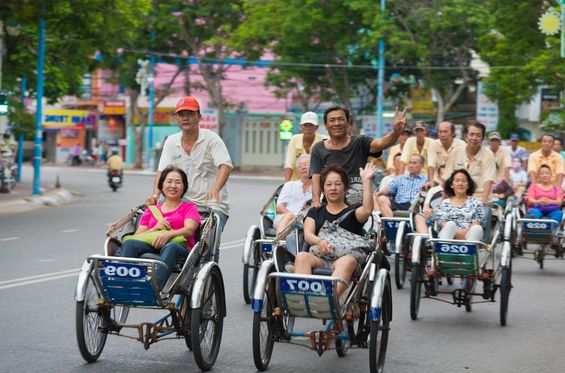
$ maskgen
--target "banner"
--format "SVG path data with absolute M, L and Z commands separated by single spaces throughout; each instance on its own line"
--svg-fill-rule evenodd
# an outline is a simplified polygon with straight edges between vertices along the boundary
M 121 100 L 117 100 L 113 101 L 104 101 L 103 106 L 102 114 L 105 115 L 125 115 L 126 113 L 126 106 L 125 101 Z
M 483 83 L 479 81 L 477 89 L 477 108 L 476 119 L 480 122 L 485 125 L 487 131 L 493 131 L 497 129 L 499 115 L 497 103 L 490 100 L 490 99 L 485 93 L 485 88 Z
M 218 133 L 219 120 L 218 113 L 218 109 L 201 109 L 201 114 L 202 116 L 199 124 L 200 128 L 204 128 L 212 131 Z
M 417 87 L 410 89 L 410 97 L 412 104 L 412 108 L 411 112 L 414 114 L 434 114 L 435 112 L 432 97 L 432 90 L 428 88 Z

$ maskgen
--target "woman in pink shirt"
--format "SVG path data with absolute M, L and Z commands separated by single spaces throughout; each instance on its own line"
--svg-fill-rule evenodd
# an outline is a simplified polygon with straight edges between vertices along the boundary
M 159 286 L 163 288 L 170 274 L 170 270 L 180 261 L 185 260 L 189 252 L 195 244 L 194 235 L 201 223 L 201 219 L 197 207 L 194 203 L 183 201 L 182 198 L 188 189 L 187 175 L 180 168 L 169 166 L 162 171 L 158 184 L 158 188 L 165 197 L 164 202 L 159 202 L 156 206 L 163 216 L 163 220 L 157 221 L 150 209 L 146 210 L 140 220 L 139 226 L 135 235 L 155 231 L 163 231 L 153 241 L 151 245 L 141 241 L 132 239 L 124 241 L 119 256 L 136 258 L 145 253 L 159 253 L 161 261 L 167 265 L 167 269 L 158 266 L 156 276 Z M 187 240 L 185 246 L 170 240 L 178 236 L 184 236 Z
M 562 188 L 551 183 L 552 173 L 550 167 L 546 165 L 542 165 L 538 171 L 538 183 L 532 183 L 528 189 L 526 200 L 528 208 L 528 216 L 530 216 L 538 219 L 543 218 L 548 218 L 556 221 L 560 223 L 562 219 L 563 215 L 561 208 L 563 201 L 563 193 Z

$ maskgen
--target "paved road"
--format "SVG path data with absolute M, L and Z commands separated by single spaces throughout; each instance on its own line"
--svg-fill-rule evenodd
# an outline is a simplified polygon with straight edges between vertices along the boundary
M 170 372 L 199 371 L 183 341 L 174 340 L 159 342 L 146 351 L 139 342 L 110 336 L 98 363 L 86 365 L 81 358 L 75 342 L 73 297 L 77 269 L 87 255 L 101 252 L 107 226 L 145 198 L 151 188 L 152 177 L 145 175 L 126 175 L 124 188 L 115 194 L 110 191 L 102 172 L 78 169 L 48 169 L 43 172 L 44 183 L 53 182 L 58 174 L 64 187 L 80 192 L 84 195 L 71 204 L 0 216 L 0 365 L 0 372 L 105 372 L 112 370 L 123 372 Z M 386 372 L 484 372 L 493 369 L 503 372 L 562 372 L 565 361 L 563 345 L 565 298 L 565 260 L 548 261 L 542 272 L 532 260 L 520 259 L 514 261 L 514 288 L 511 294 L 508 327 L 499 327 L 499 303 L 476 304 L 471 314 L 447 304 L 426 300 L 421 303 L 421 319 L 414 322 L 409 319 L 409 288 L 393 291 L 394 313 L 386 365 Z M 220 353 L 214 370 L 221 372 L 254 372 L 251 348 L 251 310 L 243 302 L 241 294 L 241 243 L 249 226 L 257 222 L 259 209 L 278 184 L 276 180 L 235 177 L 230 182 L 232 213 L 224 235 L 220 264 L 226 285 L 228 311 Z M 368 371 L 368 351 L 353 350 L 344 358 L 338 358 L 334 352 L 329 352 L 320 358 L 313 352 L 298 346 L 276 343 L 269 372 L 319 372 Z M 155 319 L 154 312 L 140 311 L 133 314 L 134 319 Z

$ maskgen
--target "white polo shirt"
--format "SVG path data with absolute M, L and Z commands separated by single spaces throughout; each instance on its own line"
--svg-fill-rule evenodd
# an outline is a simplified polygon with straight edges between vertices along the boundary
M 196 204 L 206 206 L 220 211 L 227 215 L 229 214 L 229 202 L 227 186 L 225 184 L 220 192 L 221 202 L 211 201 L 206 201 L 206 194 L 215 184 L 219 166 L 223 164 L 233 167 L 230 156 L 224 143 L 218 134 L 209 130 L 200 128 L 198 136 L 190 155 L 185 152 L 181 145 L 182 132 L 169 136 L 165 141 L 159 163 L 158 170 L 161 171 L 170 165 L 177 167 L 186 172 L 188 180 L 188 188 L 185 198 L 196 203 Z

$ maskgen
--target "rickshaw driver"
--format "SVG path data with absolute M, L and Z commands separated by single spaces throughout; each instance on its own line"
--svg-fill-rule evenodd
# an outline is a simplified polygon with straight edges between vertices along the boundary
M 153 187 L 153 195 L 146 200 L 147 204 L 154 205 L 159 197 L 158 181 L 162 170 L 171 165 L 180 168 L 187 174 L 190 187 L 185 195 L 186 199 L 200 206 L 211 208 L 219 217 L 219 229 L 221 233 L 229 217 L 229 202 L 226 184 L 233 166 L 230 156 L 224 143 L 218 134 L 207 129 L 199 128 L 201 117 L 199 102 L 193 97 L 187 96 L 180 99 L 176 105 L 174 118 L 182 131 L 168 137 L 164 144 L 163 149 Z M 216 238 L 214 252 L 214 262 L 219 262 L 219 253 L 220 237 Z
M 351 127 L 349 110 L 336 106 L 327 109 L 324 113 L 324 122 L 330 138 L 316 144 L 312 151 L 310 173 L 312 180 L 312 207 L 321 207 L 321 198 L 320 171 L 327 165 L 339 165 L 345 169 L 349 180 L 349 188 L 347 192 L 347 202 L 351 204 L 356 203 L 361 203 L 363 200 L 359 169 L 364 166 L 369 156 L 380 152 L 394 144 L 404 130 L 406 123 L 406 108 L 401 112 L 396 108 L 391 132 L 385 136 L 379 139 L 366 136 L 350 136 Z

